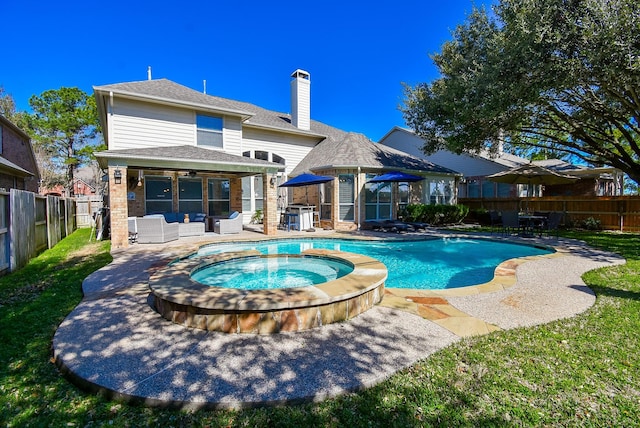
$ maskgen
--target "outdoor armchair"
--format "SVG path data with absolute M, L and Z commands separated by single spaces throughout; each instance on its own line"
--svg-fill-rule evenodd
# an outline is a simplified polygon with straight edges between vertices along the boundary
M 214 232 L 220 234 L 225 234 L 238 233 L 242 232 L 243 228 L 243 221 L 242 214 L 236 211 L 234 211 L 229 217 L 228 219 L 221 219 L 217 220 L 214 224 Z

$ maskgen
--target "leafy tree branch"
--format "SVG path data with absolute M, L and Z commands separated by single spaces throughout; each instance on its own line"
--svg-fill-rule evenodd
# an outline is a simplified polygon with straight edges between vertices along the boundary
M 61 175 L 65 176 L 64 183 L 72 196 L 75 172 L 77 168 L 89 163 L 93 160 L 93 152 L 102 149 L 104 145 L 98 136 L 99 126 L 95 99 L 77 88 L 69 88 L 63 87 L 57 90 L 44 91 L 40 96 L 32 96 L 28 102 L 34 113 L 27 115 L 27 125 L 42 167 L 48 173 L 43 175 L 45 181 L 44 186 L 51 187 L 59 184 Z
M 637 89 L 640 85 L 640 4 L 635 0 L 501 0 L 489 14 L 485 9 L 475 9 L 464 23 L 455 29 L 452 40 L 445 43 L 439 52 L 432 57 L 442 76 L 432 82 L 404 87 L 404 101 L 400 109 L 408 126 L 425 140 L 424 150 L 427 154 L 444 148 L 457 153 L 487 150 L 495 154 L 504 143 L 518 150 L 528 151 L 533 157 L 537 153 L 565 153 L 597 166 L 607 165 L 619 168 L 635 181 L 640 182 L 640 99 Z

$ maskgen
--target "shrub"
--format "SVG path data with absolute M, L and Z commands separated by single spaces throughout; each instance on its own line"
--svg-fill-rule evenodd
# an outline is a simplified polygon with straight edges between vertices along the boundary
M 420 222 L 435 225 L 459 223 L 469 214 L 469 207 L 462 205 L 437 205 L 415 204 L 409 204 L 404 209 L 400 215 L 406 222 Z
M 587 230 L 600 230 L 601 228 L 601 221 L 592 217 L 587 217 L 589 218 L 584 219 L 581 224 L 582 228 L 586 229 Z
M 250 221 L 251 223 L 256 224 L 262 224 L 263 222 L 263 213 L 262 209 L 256 209 Z

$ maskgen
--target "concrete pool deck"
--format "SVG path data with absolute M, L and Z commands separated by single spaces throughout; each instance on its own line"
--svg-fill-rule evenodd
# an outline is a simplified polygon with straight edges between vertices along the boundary
M 203 244 L 221 240 L 218 235 L 184 239 L 161 245 L 137 245 L 113 254 L 113 262 L 86 278 L 83 284 L 84 298 L 59 327 L 53 339 L 54 357 L 59 368 L 81 387 L 118 398 L 139 400 L 150 405 L 196 408 L 229 408 L 315 401 L 372 386 L 464 337 L 504 329 L 542 324 L 581 313 L 593 305 L 596 297 L 580 278 L 583 273 L 596 268 L 624 263 L 620 256 L 592 249 L 578 241 L 550 238 L 517 240 L 554 246 L 559 251 L 553 255 L 508 261 L 499 266 L 493 281 L 478 286 L 439 291 L 387 289 L 382 303 L 351 320 L 306 331 L 271 335 L 228 334 L 189 328 L 167 321 L 150 307 L 148 282 L 150 275 L 178 256 L 193 251 Z M 359 234 L 365 236 L 395 238 L 443 235 L 433 230 L 424 234 Z M 225 240 L 261 239 L 260 235 L 246 231 Z M 352 236 L 327 232 L 314 236 Z M 278 237 L 296 237 L 292 232 Z M 475 234 L 466 236 L 489 237 Z

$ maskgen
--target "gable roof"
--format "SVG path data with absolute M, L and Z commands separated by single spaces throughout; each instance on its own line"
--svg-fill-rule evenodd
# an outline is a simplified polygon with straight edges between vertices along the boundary
M 292 172 L 292 176 L 328 165 L 336 167 L 357 166 L 375 169 L 394 169 L 455 174 L 456 172 L 386 146 L 375 144 L 361 134 L 349 133 L 314 120 L 310 124 L 310 130 L 302 130 L 291 124 L 291 115 L 265 109 L 253 104 L 205 94 L 166 79 L 157 79 L 98 86 L 93 86 L 101 118 L 106 114 L 106 104 L 111 94 L 126 98 L 204 111 L 241 117 L 243 127 L 251 127 L 309 136 L 317 137 L 319 142 Z M 177 158 L 193 163 L 202 160 L 205 165 L 230 163 L 247 165 L 249 158 L 244 158 L 215 150 L 203 149 L 190 146 L 180 146 L 175 153 L 166 153 L 172 147 L 163 147 L 147 149 L 113 150 L 102 152 L 96 155 L 103 168 L 110 161 L 138 158 L 144 158 L 147 163 L 154 159 L 163 159 L 167 161 Z M 226 155 L 242 160 L 225 160 L 220 157 Z M 263 168 L 268 165 L 259 165 Z M 103 132 L 107 131 L 103 126 Z
M 529 160 L 509 153 L 503 152 L 495 154 L 490 153 L 488 150 L 484 150 L 474 153 L 467 153 L 467 152 L 460 154 L 462 155 L 474 158 L 478 158 L 504 166 L 508 168 L 513 168 L 529 163 Z M 418 136 L 413 130 L 404 128 L 395 125 L 391 130 L 386 133 L 379 141 L 380 144 L 384 144 L 384 142 L 392 133 L 397 132 L 405 133 L 421 141 L 423 141 L 422 137 Z
M 294 169 L 291 174 L 293 176 L 320 169 L 351 168 L 363 168 L 383 170 L 399 170 L 429 172 L 447 174 L 459 174 L 454 171 L 440 166 L 433 163 L 383 145 L 374 143 L 361 133 L 344 133 L 344 135 L 331 136 L 315 146 L 309 153 Z
M 167 79 L 156 79 L 99 86 L 93 86 L 100 117 L 104 117 L 106 110 L 105 106 L 111 93 L 125 98 L 142 100 L 147 102 L 177 106 L 203 111 L 240 117 L 243 122 L 243 126 L 277 130 L 283 132 L 319 137 L 319 139 L 326 137 L 327 125 L 312 120 L 310 130 L 302 130 L 293 125 L 289 114 L 268 110 L 253 104 L 205 94 L 174 82 Z

